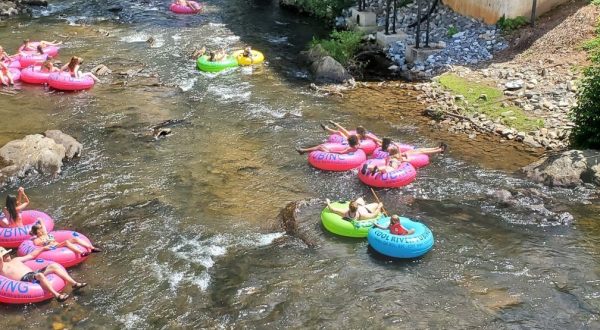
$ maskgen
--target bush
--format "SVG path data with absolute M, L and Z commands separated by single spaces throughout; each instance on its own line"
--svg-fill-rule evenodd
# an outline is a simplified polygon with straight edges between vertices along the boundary
M 335 30 L 330 34 L 329 39 L 322 40 L 314 38 L 311 43 L 311 47 L 320 44 L 332 57 L 343 65 L 347 65 L 349 61 L 355 54 L 358 50 L 362 39 L 362 33 L 354 31 L 339 31 Z
M 528 19 L 522 16 L 517 17 L 513 19 L 503 16 L 497 23 L 496 25 L 502 30 L 506 32 L 509 32 L 517 29 L 527 24 L 528 24 Z
M 580 83 L 578 97 L 578 103 L 576 107 L 571 110 L 571 118 L 575 125 L 570 136 L 572 146 L 579 148 L 585 148 L 600 149 L 600 65 L 595 64 L 584 70 L 584 77 Z

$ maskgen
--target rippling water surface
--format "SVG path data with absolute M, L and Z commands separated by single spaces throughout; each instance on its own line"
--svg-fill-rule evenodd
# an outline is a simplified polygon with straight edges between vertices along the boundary
M 82 158 L 66 165 L 59 179 L 32 176 L 1 191 L 4 195 L 21 184 L 27 187 L 34 207 L 52 214 L 59 226 L 85 232 L 107 250 L 72 270 L 73 275 L 91 284 L 62 307 L 56 302 L 25 306 L 1 306 L 3 328 L 45 328 L 58 321 L 78 328 L 197 328 L 201 327 L 352 328 L 414 327 L 419 328 L 477 327 L 498 328 L 597 328 L 600 304 L 599 223 L 598 205 L 588 201 L 591 191 L 548 189 L 523 181 L 511 172 L 534 159 L 535 154 L 508 145 L 463 141 L 432 129 L 417 115 L 422 107 L 408 91 L 360 89 L 341 99 L 319 97 L 307 88 L 306 72 L 295 64 L 295 58 L 314 34 L 323 35 L 321 23 L 279 11 L 270 1 L 208 1 L 206 15 L 176 16 L 164 11 L 168 1 L 122 2 L 124 9 L 117 17 L 106 10 L 109 4 L 98 1 L 55 1 L 32 20 L 14 20 L 0 23 L 0 44 L 14 50 L 22 38 L 65 39 L 60 58 L 66 62 L 71 55 L 83 56 L 87 68 L 103 62 L 113 69 L 113 76 L 87 93 L 63 94 L 24 84 L 14 96 L 0 95 L 0 113 L 4 121 L 0 144 L 48 129 L 60 129 L 81 141 L 86 149 Z M 405 189 L 379 192 L 388 209 L 424 221 L 436 235 L 435 249 L 419 261 L 401 262 L 383 260 L 368 250 L 366 241 L 341 239 L 319 231 L 323 239 L 318 248 L 309 248 L 274 227 L 279 210 L 289 201 L 310 198 L 347 198 L 370 194 L 353 173 L 336 174 L 313 171 L 292 147 L 317 143 L 324 137 L 317 124 L 335 118 L 351 126 L 361 123 L 378 133 L 420 145 L 430 145 L 448 137 L 453 150 L 420 172 L 417 182 Z M 269 63 L 261 67 L 237 69 L 215 75 L 199 73 L 186 55 L 196 46 L 238 48 L 249 43 L 266 54 Z M 572 226 L 554 226 L 527 209 L 502 207 L 489 195 L 497 189 L 538 192 L 538 197 L 522 197 L 522 204 L 552 203 L 557 212 L 570 212 L 576 218 Z M 147 127 L 169 119 L 183 120 L 172 128 L 173 136 L 158 142 L 149 139 Z M 132 68 L 142 71 L 137 79 L 118 74 Z M 145 41 L 152 36 L 155 41 L 150 47 Z M 155 86 L 157 76 L 164 86 Z

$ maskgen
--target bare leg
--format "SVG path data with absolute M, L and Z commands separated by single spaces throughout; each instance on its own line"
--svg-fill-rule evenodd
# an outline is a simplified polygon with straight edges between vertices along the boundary
M 48 280 L 45 275 L 46 273 L 45 271 L 43 274 L 41 273 L 35 275 L 34 278 L 38 281 L 40 285 L 44 290 L 49 292 L 53 294 L 55 297 L 59 297 L 60 293 L 55 290 L 54 289 Z
M 69 241 L 64 241 L 57 246 L 61 247 L 64 246 L 66 247 L 77 254 L 80 255 L 84 252 L 82 251 L 80 251 L 79 248 Z
M 68 283 L 72 285 L 74 285 L 78 283 L 61 267 L 57 266 L 57 264 L 50 264 L 46 269 L 43 274 L 46 275 L 50 275 L 48 274 L 53 273 Z
M 377 213 L 379 210 L 379 203 L 371 203 L 369 204 L 364 206 L 367 210 L 372 211 L 369 213 Z
M 73 243 L 78 244 L 84 247 L 89 250 L 95 249 L 94 248 L 94 246 L 79 238 L 75 238 L 68 240 Z
M 365 206 L 366 204 L 366 203 L 362 197 L 360 197 L 356 199 L 355 202 L 360 206 Z
M 85 72 L 87 73 L 83 73 L 82 76 L 83 77 L 87 76 L 90 77 L 96 82 L 100 83 L 100 79 L 95 76 L 95 75 L 90 72 Z
M 328 150 L 324 147 L 321 145 L 317 145 L 317 146 L 306 148 L 296 148 L 296 150 L 299 154 L 303 154 L 307 152 L 318 151 L 328 152 L 330 150 Z

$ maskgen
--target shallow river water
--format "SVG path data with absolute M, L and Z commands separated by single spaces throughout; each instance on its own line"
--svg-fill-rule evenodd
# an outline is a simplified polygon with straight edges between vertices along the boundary
M 0 306 L 2 329 L 49 328 L 56 321 L 70 327 L 91 329 L 260 328 L 600 328 L 600 218 L 598 204 L 587 189 L 567 190 L 545 188 L 520 179 L 513 171 L 535 159 L 536 152 L 494 142 L 475 142 L 449 136 L 430 128 L 422 117 L 414 94 L 392 88 L 355 90 L 342 99 L 321 97 L 310 91 L 306 72 L 295 64 L 295 58 L 313 36 L 326 33 L 319 22 L 282 12 L 270 1 L 207 1 L 206 15 L 176 16 L 165 11 L 167 1 L 122 2 L 124 9 L 118 17 L 106 10 L 109 4 L 98 1 L 52 1 L 48 9 L 33 12 L 37 18 L 0 22 L 0 45 L 14 50 L 22 39 L 66 40 L 59 59 L 66 62 L 71 55 L 83 56 L 87 68 L 103 62 L 113 69 L 113 76 L 86 93 L 62 94 L 34 86 L 18 86 L 16 95 L 0 95 L 1 132 L 0 144 L 48 129 L 60 129 L 84 144 L 84 156 L 66 165 L 58 179 L 35 175 L 1 190 L 2 196 L 24 184 L 32 200 L 32 208 L 43 210 L 56 219 L 58 228 L 67 227 L 85 233 L 107 250 L 70 271 L 75 277 L 91 284 L 62 306 L 55 301 L 28 306 Z M 405 142 L 425 146 L 448 140 L 452 150 L 419 172 L 418 180 L 406 189 L 378 191 L 388 209 L 421 220 L 433 230 L 437 241 L 434 249 L 421 260 L 406 262 L 384 260 L 368 250 L 366 241 L 342 239 L 322 232 L 323 243 L 312 249 L 276 228 L 278 211 L 290 201 L 313 198 L 343 199 L 370 195 L 353 173 L 338 174 L 315 171 L 292 148 L 321 142 L 324 136 L 317 124 L 336 118 L 349 126 L 361 123 L 379 134 L 393 136 Z M 203 44 L 210 48 L 224 47 L 232 49 L 249 43 L 266 54 L 269 63 L 261 67 L 238 69 L 216 75 L 199 74 L 185 53 Z M 527 208 L 503 208 L 489 194 L 498 189 L 539 191 L 557 212 L 569 212 L 576 218 L 570 226 L 554 226 Z M 169 119 L 184 120 L 172 128 L 174 135 L 159 142 L 149 139 L 147 127 Z M 140 77 L 129 78 L 117 74 L 130 68 L 141 68 Z M 522 204 L 542 204 L 541 198 L 524 196 Z M 156 75 L 165 86 L 153 86 Z M 152 36 L 156 40 L 150 47 L 146 40 Z

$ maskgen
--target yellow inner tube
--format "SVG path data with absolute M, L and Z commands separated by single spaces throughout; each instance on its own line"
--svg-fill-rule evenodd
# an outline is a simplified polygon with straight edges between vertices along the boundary
M 240 50 L 233 52 L 232 55 L 237 61 L 239 65 L 245 66 L 262 63 L 264 60 L 264 55 L 260 52 L 255 50 L 251 50 L 251 57 L 247 57 L 243 56 L 243 50 Z

